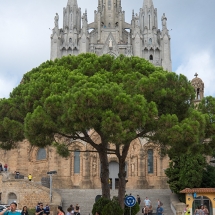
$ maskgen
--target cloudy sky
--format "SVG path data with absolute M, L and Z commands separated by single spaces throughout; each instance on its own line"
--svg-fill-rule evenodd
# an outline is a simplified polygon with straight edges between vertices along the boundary
M 19 84 L 23 74 L 50 58 L 50 38 L 51 30 L 54 26 L 54 16 L 57 11 L 60 17 L 59 23 L 62 28 L 62 12 L 67 3 L 67 0 L 0 0 L 0 18 L 1 22 L 0 39 L 0 98 L 8 97 L 10 92 Z M 184 74 L 191 80 L 197 72 L 205 84 L 205 96 L 211 95 L 215 97 L 215 34 L 215 15 L 214 11 L 215 5 L 215 0 L 154 0 L 154 5 L 158 10 L 158 17 L 159 21 L 164 11 L 168 19 L 167 25 L 170 31 L 171 39 L 171 46 L 173 71 Z M 122 0 L 122 7 L 126 14 L 126 21 L 130 23 L 132 12 L 133 8 L 136 14 L 143 5 L 143 0 Z M 88 19 L 89 23 L 93 21 L 94 12 L 97 8 L 98 0 L 78 0 L 78 4 L 82 9 L 82 14 L 86 8 L 88 12 Z M 159 25 L 161 29 L 161 21 Z

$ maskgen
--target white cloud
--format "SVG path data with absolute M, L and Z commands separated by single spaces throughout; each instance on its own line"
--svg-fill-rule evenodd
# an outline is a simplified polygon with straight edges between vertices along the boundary
M 17 80 L 15 79 L 0 77 L 0 98 L 8 98 L 10 93 L 16 85 Z
M 209 50 L 205 50 L 194 53 L 192 53 L 187 57 L 187 60 L 184 60 L 181 65 L 177 68 L 176 73 L 183 74 L 187 76 L 190 81 L 194 78 L 194 74 L 198 72 L 198 77 L 202 79 L 205 85 L 205 96 L 215 96 L 215 89 L 214 85 L 215 81 L 215 72 L 214 74 L 215 67 L 215 63 L 213 59 L 214 54 Z

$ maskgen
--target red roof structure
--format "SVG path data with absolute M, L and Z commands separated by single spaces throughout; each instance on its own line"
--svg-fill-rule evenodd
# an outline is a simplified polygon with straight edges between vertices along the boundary
M 193 189 L 189 188 L 185 188 L 184 190 L 180 191 L 180 193 L 215 193 L 215 188 L 191 188 Z

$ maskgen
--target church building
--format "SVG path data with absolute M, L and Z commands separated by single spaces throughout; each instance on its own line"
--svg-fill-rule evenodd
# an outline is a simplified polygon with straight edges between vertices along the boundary
M 157 9 L 155 9 L 152 0 L 144 0 L 143 5 L 138 14 L 132 13 L 131 23 L 125 22 L 125 13 L 122 9 L 121 4 L 121 0 L 98 0 L 98 4 L 97 11 L 94 12 L 94 22 L 88 24 L 87 11 L 81 14 L 81 10 L 78 6 L 78 0 L 69 0 L 66 6 L 63 10 L 63 27 L 59 29 L 59 17 L 57 13 L 54 19 L 55 25 L 51 37 L 51 60 L 64 56 L 90 52 L 98 55 L 109 54 L 117 57 L 121 54 L 128 56 L 136 56 L 147 59 L 156 66 L 161 66 L 166 70 L 171 71 L 172 69 L 170 46 L 170 36 L 167 27 L 167 19 L 164 13 L 159 19 L 157 16 Z M 9 151 L 0 150 L 0 163 L 8 165 L 9 172 L 17 171 L 26 177 L 31 173 L 33 177 L 33 182 L 43 182 L 48 179 L 47 171 L 58 171 L 53 177 L 53 188 L 66 188 L 95 189 L 101 188 L 99 155 L 93 149 L 89 144 L 80 140 L 75 140 L 71 146 L 71 154 L 67 159 L 59 156 L 54 147 L 39 148 L 31 145 L 26 139 L 25 141 L 17 143 L 17 147 Z M 169 165 L 169 157 L 161 155 L 159 146 L 146 139 L 139 138 L 132 142 L 126 159 L 127 185 L 127 189 L 168 188 L 167 179 L 165 172 Z M 116 155 L 108 155 L 110 174 L 110 185 L 111 189 L 117 189 L 118 185 L 118 161 Z M 199 102 L 204 97 L 204 84 L 196 73 L 196 78 L 191 82 L 196 92 L 196 98 L 195 102 Z M 162 30 L 158 29 L 158 20 L 161 20 L 162 26 Z M 110 148 L 113 147 L 110 143 Z

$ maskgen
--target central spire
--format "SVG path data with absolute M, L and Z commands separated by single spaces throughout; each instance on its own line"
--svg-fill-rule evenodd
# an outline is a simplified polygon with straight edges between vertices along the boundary
M 153 4 L 153 0 L 144 0 L 143 5 L 144 8 L 145 6 L 149 8 L 152 6 L 155 6 Z
M 68 0 L 67 6 L 68 5 L 72 6 L 73 5 L 77 5 L 77 0 Z

